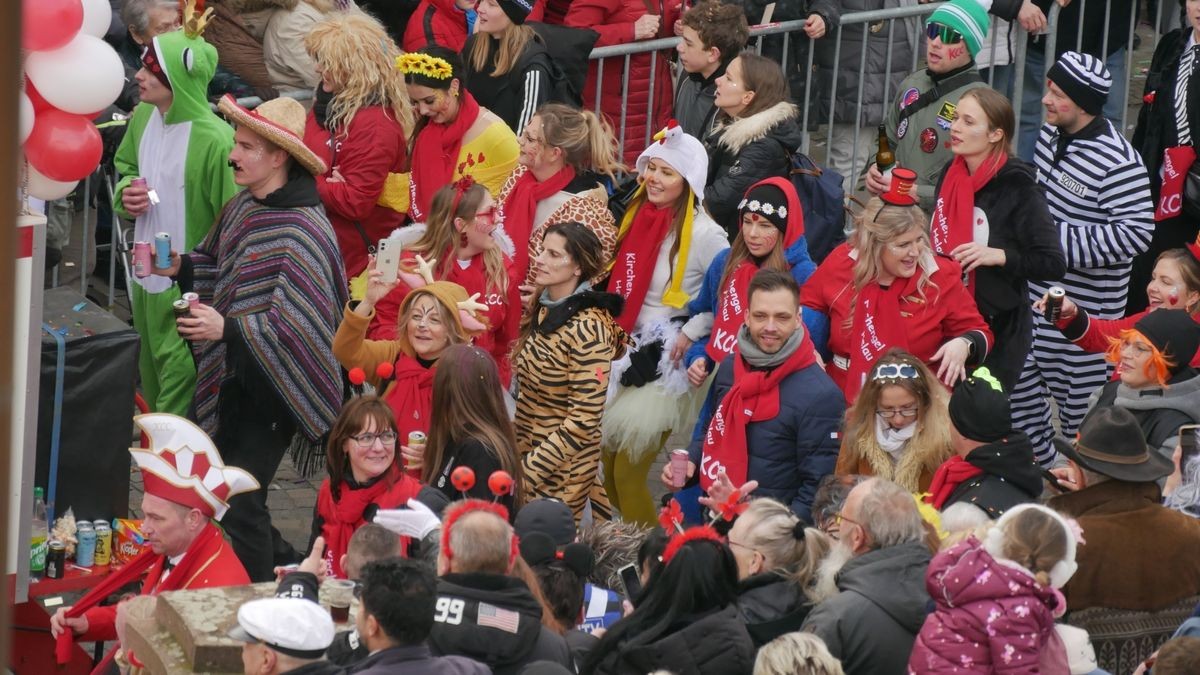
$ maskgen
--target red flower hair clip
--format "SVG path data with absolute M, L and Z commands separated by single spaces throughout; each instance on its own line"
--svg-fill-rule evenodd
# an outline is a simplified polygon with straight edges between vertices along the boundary
M 689 529 L 671 538 L 663 554 L 663 561 L 664 565 L 668 564 L 683 545 L 693 541 L 708 540 L 723 545 L 726 541 L 710 526 L 697 526 Z
M 470 174 L 464 175 L 452 184 L 455 191 L 455 196 L 451 212 L 452 215 L 457 213 L 460 204 L 463 197 L 468 190 L 476 184 L 474 179 Z

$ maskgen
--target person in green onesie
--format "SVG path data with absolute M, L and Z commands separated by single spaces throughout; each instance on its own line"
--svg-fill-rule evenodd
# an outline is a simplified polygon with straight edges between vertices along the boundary
M 217 50 L 200 37 L 207 17 L 185 16 L 184 28 L 155 36 L 142 53 L 143 66 L 136 75 L 141 101 L 132 112 L 127 131 L 114 159 L 121 179 L 116 186 L 115 208 L 122 217 L 135 220 L 135 241 L 153 241 L 157 233 L 169 233 L 174 250 L 190 250 L 206 236 L 223 206 L 239 190 L 227 161 L 233 142 L 233 128 L 211 111 L 205 95 L 218 63 Z M 139 364 L 143 394 L 152 411 L 186 415 L 194 397 L 197 372 L 190 348 L 177 332 L 171 303 L 181 297 L 181 289 L 167 277 L 153 275 L 134 279 L 130 294 L 134 326 L 141 337 Z M 146 186 L 131 185 L 134 178 L 145 178 Z

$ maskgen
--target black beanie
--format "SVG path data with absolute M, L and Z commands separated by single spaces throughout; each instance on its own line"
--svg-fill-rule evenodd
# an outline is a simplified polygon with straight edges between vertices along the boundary
M 522 25 L 533 9 L 533 3 L 529 0 L 499 0 L 498 3 L 502 10 L 515 25 Z
M 1154 346 L 1175 364 L 1169 369 L 1173 376 L 1188 366 L 1200 347 L 1200 327 L 1187 311 L 1180 309 L 1159 309 L 1150 312 L 1135 323 L 1134 328 L 1147 338 Z
M 788 200 L 783 190 L 772 184 L 760 183 L 752 187 L 739 204 L 739 229 L 741 220 L 745 213 L 750 212 L 765 218 L 783 234 L 787 233 Z
M 955 386 L 949 402 L 949 416 L 954 426 L 963 437 L 971 440 L 988 443 L 1001 440 L 1012 433 L 1011 411 L 1009 397 L 987 368 L 983 367 L 977 369 L 964 381 Z

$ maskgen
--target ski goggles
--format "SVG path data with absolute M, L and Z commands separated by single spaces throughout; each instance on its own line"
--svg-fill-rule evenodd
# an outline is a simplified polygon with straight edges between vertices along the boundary
M 940 39 L 942 43 L 948 45 L 961 43 L 964 39 L 963 35 L 953 28 L 937 22 L 931 22 L 926 25 L 926 33 L 929 40 Z

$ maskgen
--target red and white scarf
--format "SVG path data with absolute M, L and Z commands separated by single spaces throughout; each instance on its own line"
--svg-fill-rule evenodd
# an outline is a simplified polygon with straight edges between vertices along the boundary
M 624 309 L 615 321 L 628 333 L 632 333 L 651 283 L 660 250 L 673 223 L 675 213 L 671 207 L 661 208 L 645 200 L 638 206 L 627 235 L 622 239 L 615 257 L 609 283 L 610 291 L 625 299 Z
M 956 247 L 974 241 L 974 222 L 975 196 L 998 172 L 1007 162 L 1007 154 L 1000 154 L 994 158 L 987 158 L 973 174 L 969 172 L 964 158 L 960 155 L 955 156 L 943 180 L 931 222 L 931 244 L 937 253 L 951 257 Z M 968 291 L 974 292 L 974 270 L 968 274 Z
M 851 330 L 851 350 L 845 388 L 846 401 L 853 402 L 859 392 L 870 368 L 882 354 L 892 347 L 908 348 L 907 337 L 900 310 L 900 299 L 916 290 L 920 271 L 909 278 L 897 278 L 888 288 L 884 288 L 875 281 L 868 282 L 857 294 Z
M 747 294 L 749 284 L 754 275 L 761 268 L 748 259 L 741 262 L 737 268 L 730 273 L 726 287 L 722 290 L 708 344 L 705 349 L 706 353 L 714 362 L 719 364 L 730 354 L 735 351 L 738 332 L 743 324 L 748 301 Z
M 815 348 L 806 331 L 794 352 L 781 364 L 770 370 L 754 370 L 746 363 L 739 347 L 733 349 L 734 367 L 733 383 L 714 412 L 705 436 L 700 471 L 700 485 L 706 492 L 711 486 L 722 468 L 735 487 L 746 482 L 748 467 L 747 425 L 751 422 L 765 421 L 777 417 L 780 409 L 779 385 L 787 376 L 815 363 Z

